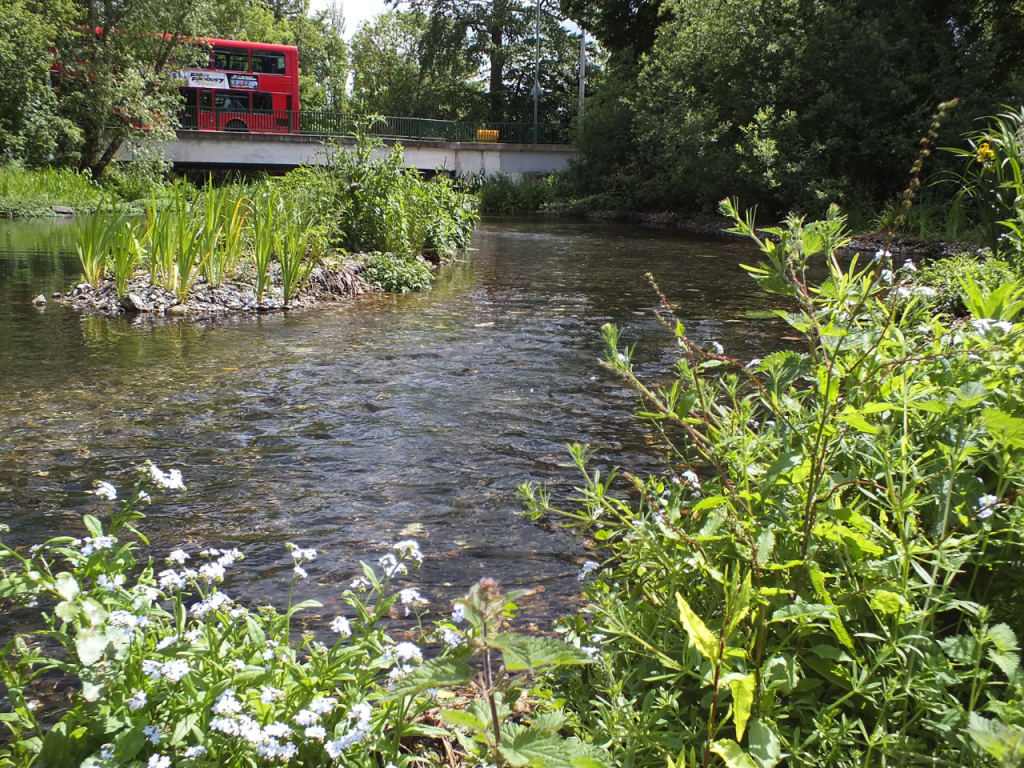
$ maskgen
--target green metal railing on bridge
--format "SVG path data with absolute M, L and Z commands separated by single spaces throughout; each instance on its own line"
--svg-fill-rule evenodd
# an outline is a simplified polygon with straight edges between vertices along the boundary
M 361 122 L 365 127 L 367 118 L 356 114 L 301 110 L 295 111 L 188 107 L 179 113 L 179 130 L 293 134 L 329 137 L 354 135 Z M 381 138 L 431 141 L 530 144 L 567 144 L 571 142 L 571 127 L 553 124 L 464 122 L 388 116 L 375 118 L 369 124 L 369 134 Z

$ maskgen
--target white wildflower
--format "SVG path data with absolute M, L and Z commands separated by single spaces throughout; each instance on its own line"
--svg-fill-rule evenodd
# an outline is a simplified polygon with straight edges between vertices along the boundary
M 183 754 L 183 756 L 187 759 L 199 757 L 208 753 L 207 749 L 201 745 L 197 745 L 187 748 Z
M 290 551 L 293 558 L 297 564 L 315 560 L 317 556 L 316 550 L 312 548 L 305 549 L 299 547 L 289 542 L 285 547 Z
M 889 269 L 884 269 L 881 273 L 881 278 L 885 283 L 890 284 L 893 282 L 895 276 L 893 271 Z
M 156 725 L 149 725 L 142 729 L 143 734 L 146 735 L 151 744 L 159 744 L 163 736 L 162 728 Z
M 180 548 L 171 552 L 167 557 L 167 561 L 175 563 L 183 566 L 186 560 L 190 559 L 190 555 Z
M 313 725 L 319 722 L 320 718 L 319 714 L 308 709 L 303 709 L 296 713 L 292 718 L 295 723 L 300 726 L 308 726 Z
M 876 262 L 884 258 L 891 258 L 892 254 L 889 250 L 880 249 L 874 254 L 874 259 Z
M 422 597 L 417 589 L 410 588 L 400 590 L 399 595 L 400 602 L 406 606 L 405 611 L 405 616 L 409 616 L 410 612 L 409 606 L 414 605 L 425 605 L 430 602 Z
M 917 268 L 913 262 L 909 260 L 905 260 L 903 264 L 903 270 L 910 272 L 916 272 Z
M 299 578 L 304 580 L 308 578 L 308 572 L 299 565 L 295 565 L 293 569 L 294 574 Z
M 399 553 L 400 557 L 405 560 L 415 560 L 418 564 L 422 564 L 424 558 L 417 542 L 411 539 L 398 542 L 393 545 L 392 549 Z
M 233 565 L 237 561 L 244 559 L 244 556 L 241 551 L 236 548 L 229 550 L 220 550 L 220 555 L 216 562 L 223 567 L 227 568 Z
M 714 349 L 717 355 L 721 356 L 724 355 L 724 348 L 720 343 L 716 341 L 711 341 L 711 345 Z
M 185 490 L 182 475 L 180 471 L 176 469 L 172 469 L 165 473 L 154 464 L 148 461 L 146 467 L 153 481 L 158 485 L 168 490 Z
M 171 762 L 170 757 L 166 756 L 167 755 L 154 754 L 149 759 L 147 764 L 148 768 L 170 768 Z
M 232 599 L 224 592 L 215 592 L 205 600 L 192 606 L 191 611 L 195 616 L 200 617 L 211 611 L 215 611 L 231 603 Z
M 161 590 L 180 590 L 185 588 L 186 584 L 185 580 L 176 571 L 168 569 L 161 572 L 158 576 L 158 584 Z
M 136 690 L 129 699 L 127 703 L 128 708 L 133 711 L 136 711 L 146 706 L 147 702 L 147 694 L 141 690 Z
M 307 739 L 312 739 L 322 741 L 326 738 L 326 731 L 324 727 L 320 725 L 313 725 L 305 729 L 304 734 Z
M 378 562 L 387 576 L 404 575 L 408 573 L 407 567 L 402 563 L 392 554 L 388 553 L 381 557 Z
M 225 574 L 225 567 L 216 562 L 205 564 L 199 568 L 199 576 L 203 579 L 209 582 L 219 582 L 223 581 Z
M 371 585 L 369 581 L 364 577 L 359 577 L 352 581 L 349 586 L 350 589 L 362 592 L 366 591 Z
M 151 681 L 155 681 L 159 679 L 161 675 L 162 664 L 153 660 L 143 659 L 141 666 L 141 670 L 144 675 L 148 676 Z
M 165 679 L 173 683 L 177 682 L 184 676 L 189 673 L 190 669 L 187 661 L 180 659 L 174 659 L 162 665 L 161 673 Z
M 345 617 L 340 615 L 335 617 L 330 626 L 332 631 L 344 637 L 351 637 L 352 632 L 349 620 Z
M 337 699 L 333 697 L 318 696 L 312 700 L 308 706 L 309 710 L 315 713 L 323 715 L 332 712 L 337 705 Z
M 113 579 L 112 579 L 105 574 L 102 574 L 97 577 L 96 582 L 99 587 L 106 590 L 112 590 L 123 585 L 125 581 L 125 578 L 123 574 L 116 574 Z
M 693 489 L 698 491 L 701 487 L 701 483 L 696 473 L 691 470 L 686 470 L 680 474 L 680 480 L 686 482 Z
M 111 483 L 104 481 L 98 481 L 95 483 L 96 489 L 90 493 L 113 502 L 117 497 L 117 492 L 115 488 Z
M 600 653 L 600 649 L 596 647 L 592 646 L 586 646 L 579 649 L 584 653 L 592 659 L 596 658 Z
M 441 627 L 441 638 L 443 643 L 450 648 L 457 648 L 465 642 L 465 638 L 459 632 L 448 627 Z
M 461 603 L 456 603 L 454 605 L 451 617 L 452 621 L 457 624 L 465 620 L 465 606 Z
M 762 359 L 754 357 L 745 365 L 745 369 L 749 370 L 758 367 L 762 363 Z
M 292 734 L 292 729 L 285 724 L 278 722 L 274 722 L 263 729 L 264 733 L 274 738 L 283 739 L 287 738 Z
M 265 704 L 270 704 L 284 695 L 283 691 L 279 689 L 264 685 L 260 687 L 260 699 Z
M 986 519 L 992 516 L 999 501 L 997 496 L 989 494 L 981 497 L 978 501 L 978 511 L 976 514 L 977 519 Z
M 148 504 L 152 502 L 151 496 L 145 490 L 140 491 L 138 496 L 139 500 L 144 502 Z
M 228 667 L 236 671 L 241 671 L 245 668 L 246 664 L 243 660 L 239 659 L 234 659 L 228 663 Z
M 107 743 L 102 746 L 100 752 L 100 759 L 104 761 L 114 759 L 115 748 L 113 743 Z
M 396 645 L 394 649 L 394 655 L 403 662 L 414 660 L 418 662 L 422 662 L 422 653 L 419 647 L 410 642 L 404 642 Z
M 599 568 L 599 564 L 595 561 L 589 560 L 583 564 L 576 578 L 580 581 L 583 581 L 591 573 Z
M 228 718 L 216 718 L 210 721 L 209 727 L 213 730 L 223 733 L 230 736 L 238 736 L 240 732 L 239 724 L 235 720 Z
M 233 689 L 226 689 L 219 697 L 211 709 L 215 714 L 222 715 L 228 715 L 237 714 L 242 711 L 242 704 L 237 700 Z

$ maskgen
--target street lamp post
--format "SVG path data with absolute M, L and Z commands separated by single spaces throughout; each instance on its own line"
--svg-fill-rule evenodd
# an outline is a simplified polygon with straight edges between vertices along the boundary
M 534 119 L 533 144 L 538 143 L 539 131 L 539 98 L 542 92 L 539 82 L 540 37 L 540 0 L 536 0 L 535 33 L 536 44 L 535 61 L 535 79 L 533 87 L 531 91 L 534 101 Z

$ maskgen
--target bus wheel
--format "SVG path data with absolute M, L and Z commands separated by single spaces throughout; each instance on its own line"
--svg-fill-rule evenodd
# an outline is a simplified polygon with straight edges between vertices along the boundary
M 244 132 L 248 131 L 248 127 L 241 119 L 232 119 L 227 122 L 225 126 L 225 130 L 229 131 Z

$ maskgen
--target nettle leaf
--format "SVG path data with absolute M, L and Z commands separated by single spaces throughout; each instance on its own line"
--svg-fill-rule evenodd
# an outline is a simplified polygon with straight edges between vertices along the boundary
M 557 639 L 520 635 L 508 632 L 498 634 L 491 642 L 492 646 L 503 651 L 504 664 L 508 671 L 516 671 L 533 670 L 543 666 L 587 664 L 593 662 L 589 656 L 573 646 Z
M 468 682 L 476 676 L 476 671 L 465 662 L 453 659 L 433 659 L 417 667 L 409 674 L 395 683 L 394 687 L 384 699 L 386 701 L 397 699 L 402 697 L 415 695 L 430 688 L 456 685 Z
M 982 421 L 988 433 L 1005 447 L 1010 448 L 1024 447 L 1024 420 L 1011 416 L 1000 409 L 991 408 L 983 410 Z
M 715 741 L 711 748 L 711 751 L 721 757 L 728 768 L 759 768 L 751 757 L 746 754 L 738 743 L 730 739 Z
M 947 638 L 939 641 L 939 644 L 950 659 L 961 664 L 973 664 L 977 653 L 977 642 L 974 637 L 967 635 L 958 635 L 951 638 Z
M 680 613 L 680 620 L 689 637 L 691 643 L 705 658 L 712 659 L 717 658 L 719 644 L 717 639 L 700 618 L 693 610 L 681 594 L 677 592 L 676 597 L 677 603 Z
M 833 614 L 833 609 L 828 605 L 798 601 L 780 608 L 773 613 L 771 623 L 787 621 L 799 621 L 803 619 L 810 619 L 827 618 Z
M 1017 652 L 1009 651 L 999 651 L 995 649 L 988 649 L 987 656 L 1008 678 L 1013 676 L 1020 664 L 1020 657 Z
M 551 768 L 589 768 L 595 764 L 602 767 L 607 765 L 607 756 L 602 750 L 592 745 L 581 742 L 577 738 L 563 739 L 555 734 L 513 724 L 502 726 L 502 738 L 499 750 L 507 763 L 517 768 L 524 766 Z
M 1014 651 L 1019 650 L 1018 640 L 1012 629 L 1006 623 L 1001 623 L 987 629 L 986 634 L 986 639 L 996 645 L 997 649 L 1001 652 L 1006 651 Z
M 1004 765 L 1017 765 L 1024 754 L 1024 729 L 1014 725 L 1006 725 L 998 721 L 985 718 L 972 711 L 969 717 L 967 732 L 971 737 L 984 751 Z

